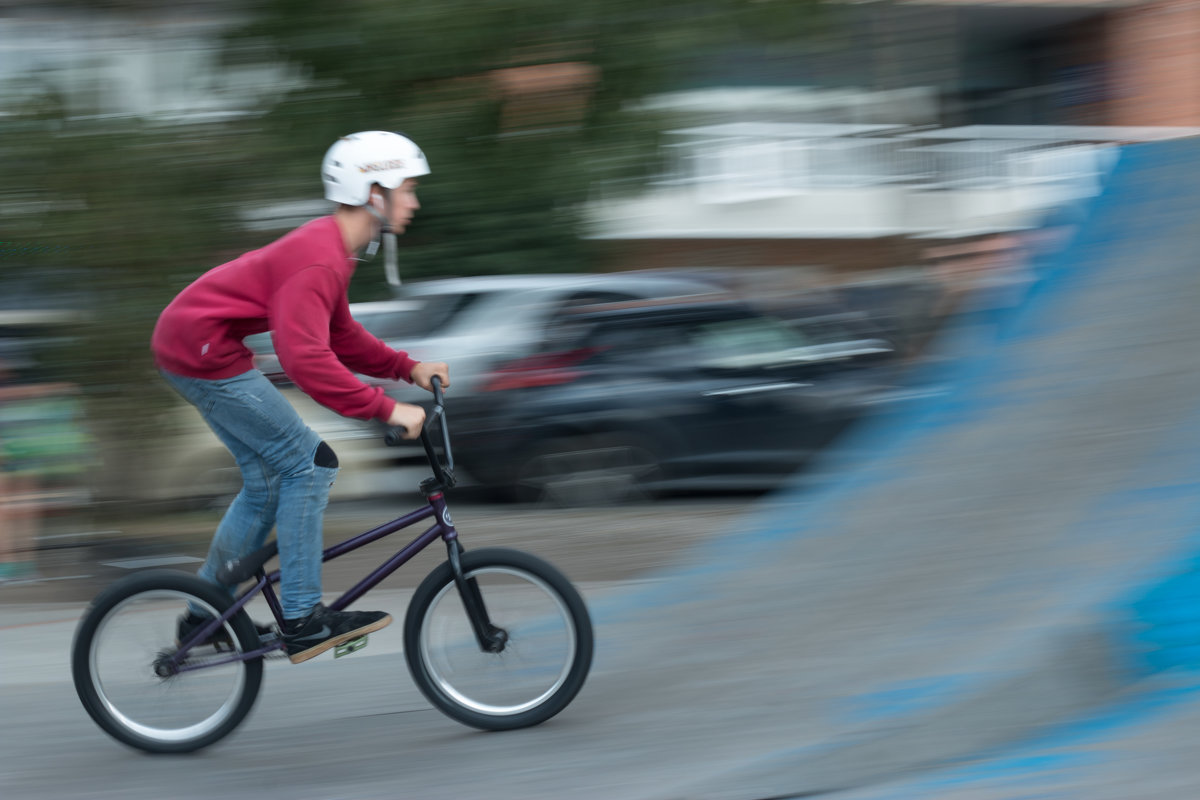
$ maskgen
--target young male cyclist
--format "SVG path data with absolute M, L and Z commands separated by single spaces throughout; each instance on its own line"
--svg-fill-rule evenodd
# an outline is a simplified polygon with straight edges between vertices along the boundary
M 200 576 L 216 584 L 218 568 L 261 547 L 273 526 L 278 530 L 284 641 L 291 661 L 298 663 L 392 622 L 385 612 L 334 611 L 321 604 L 322 518 L 338 465 L 335 452 L 310 429 L 270 381 L 252 366 L 252 353 L 241 341 L 248 335 L 270 330 L 282 369 L 300 389 L 325 406 L 347 417 L 378 420 L 404 429 L 407 438 L 418 437 L 426 415 L 420 406 L 398 403 L 354 376 L 359 373 L 378 378 L 402 379 L 431 390 L 434 375 L 449 387 L 448 366 L 440 362 L 418 362 L 380 342 L 351 317 L 346 293 L 362 248 L 375 253 L 381 232 L 403 232 L 417 209 L 416 178 L 430 173 L 425 157 L 412 141 L 394 132 L 370 131 L 341 138 L 325 153 L 322 174 L 326 198 L 338 204 L 333 214 L 310 222 L 270 244 L 206 272 L 187 287 L 164 309 L 153 332 L 152 347 L 157 365 L 169 383 L 196 408 L 236 460 L 245 483 L 218 526 Z M 178 625 L 181 640 L 207 620 L 191 610 Z

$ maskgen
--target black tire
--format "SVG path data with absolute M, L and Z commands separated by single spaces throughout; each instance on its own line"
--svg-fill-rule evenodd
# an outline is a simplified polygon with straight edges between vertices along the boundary
M 582 597 L 565 576 L 550 564 L 529 554 L 502 548 L 488 548 L 462 553 L 463 574 L 477 583 L 492 623 L 505 631 L 509 638 L 501 653 L 483 653 L 470 629 L 448 561 L 439 566 L 418 586 L 407 611 L 404 635 L 406 661 L 417 687 L 434 706 L 457 722 L 484 730 L 511 730 L 540 724 L 562 711 L 581 690 L 590 669 L 594 645 L 591 619 Z
M 175 650 L 175 621 L 191 602 L 214 616 L 226 611 L 231 601 L 213 585 L 191 574 L 170 570 L 151 570 L 137 573 L 116 583 L 97 596 L 78 624 L 72 647 L 71 666 L 76 691 L 89 715 L 104 731 L 125 744 L 152 753 L 186 753 L 208 746 L 232 732 L 252 709 L 261 685 L 263 667 L 261 658 L 162 677 L 154 672 L 155 661 Z M 225 624 L 240 653 L 259 649 L 259 639 L 253 623 L 243 609 Z M 206 714 L 201 706 L 216 706 L 198 722 L 166 721 L 172 705 L 187 699 L 183 709 L 189 716 Z M 229 657 L 207 646 L 194 648 L 187 658 L 192 666 Z M 201 699 L 196 692 L 212 696 L 213 700 Z

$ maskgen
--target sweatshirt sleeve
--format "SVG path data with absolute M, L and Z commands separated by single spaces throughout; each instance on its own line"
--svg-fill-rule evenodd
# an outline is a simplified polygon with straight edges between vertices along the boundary
M 374 377 L 411 382 L 411 372 L 418 362 L 402 351 L 394 350 L 365 329 L 350 313 L 348 304 L 343 302 L 334 310 L 331 322 L 331 347 L 341 362 L 353 371 Z
M 299 388 L 319 403 L 346 417 L 387 420 L 396 402 L 385 395 L 382 388 L 365 385 L 339 359 L 331 346 L 331 320 L 343 299 L 344 285 L 331 269 L 319 265 L 300 270 L 274 293 L 269 311 L 276 351 L 284 371 Z

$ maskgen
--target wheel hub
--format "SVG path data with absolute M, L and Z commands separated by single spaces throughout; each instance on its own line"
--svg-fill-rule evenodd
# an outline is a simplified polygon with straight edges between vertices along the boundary
M 489 653 L 499 653 L 503 652 L 509 639 L 507 632 L 499 628 L 493 628 L 490 633 L 487 649 Z
M 177 667 L 172 661 L 170 653 L 161 653 L 153 663 L 153 671 L 156 676 L 160 678 L 169 678 L 177 675 Z

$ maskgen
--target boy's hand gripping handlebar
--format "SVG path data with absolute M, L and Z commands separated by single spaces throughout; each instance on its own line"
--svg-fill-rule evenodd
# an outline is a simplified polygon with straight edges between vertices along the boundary
M 427 417 L 420 435 L 420 439 L 437 483 L 445 489 L 455 486 L 455 478 L 453 472 L 454 464 L 445 412 L 441 378 L 435 375 L 431 380 L 434 399 L 434 405 Z M 441 442 L 446 462 L 444 466 L 438 457 L 431 440 L 429 431 L 439 420 L 441 424 Z M 389 446 L 399 446 L 405 442 L 403 428 L 391 427 L 385 435 L 385 443 Z

